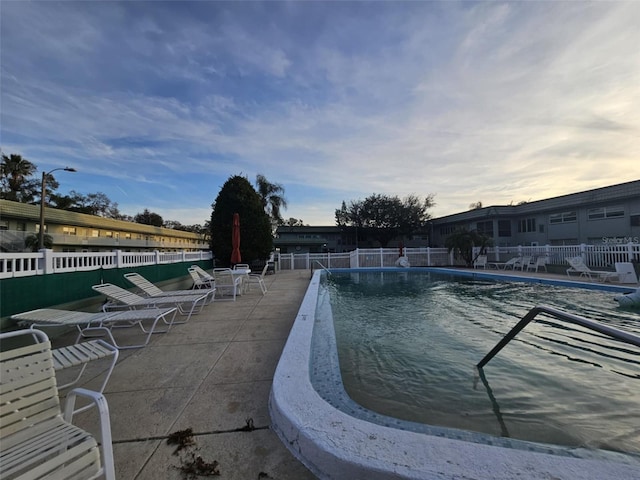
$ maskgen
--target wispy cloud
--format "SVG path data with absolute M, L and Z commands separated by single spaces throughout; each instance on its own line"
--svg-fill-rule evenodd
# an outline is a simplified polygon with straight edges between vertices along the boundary
M 636 179 L 640 148 L 640 63 L 638 57 L 640 5 L 636 3 L 506 2 L 413 2 L 375 3 L 321 2 L 264 3 L 192 2 L 19 2 L 2 4 L 2 151 L 20 153 L 44 168 L 70 163 L 86 174 L 65 178 L 60 187 L 84 191 L 96 185 L 116 202 L 179 215 L 181 223 L 199 223 L 229 175 L 263 173 L 286 187 L 290 208 L 285 214 L 312 223 L 334 223 L 333 213 L 343 200 L 362 198 L 372 193 L 436 195 L 435 215 L 454 213 L 479 200 L 485 205 L 540 198 Z

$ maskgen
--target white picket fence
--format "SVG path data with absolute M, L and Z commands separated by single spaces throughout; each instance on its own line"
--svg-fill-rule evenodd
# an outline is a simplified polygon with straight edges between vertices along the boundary
M 169 252 L 152 251 L 140 252 L 124 252 L 119 250 L 108 252 L 55 252 L 51 250 L 44 250 L 36 253 L 0 253 L 0 279 L 7 278 L 59 273 L 86 271 L 100 269 L 125 268 L 149 265 L 199 261 L 212 259 L 211 251 L 191 251 Z
M 486 249 L 489 262 L 503 262 L 512 257 L 519 256 L 546 257 L 548 264 L 568 266 L 564 258 L 581 256 L 588 266 L 596 268 L 612 267 L 617 262 L 640 262 L 640 244 L 636 243 L 605 245 L 537 246 L 494 247 Z M 278 254 L 275 259 L 279 270 L 315 269 L 322 268 L 375 268 L 394 267 L 399 257 L 399 250 L 395 248 L 380 248 L 376 249 L 360 249 L 343 253 L 330 253 Z M 423 248 L 404 248 L 403 253 L 408 259 L 411 266 L 460 266 L 464 263 L 445 248 Z

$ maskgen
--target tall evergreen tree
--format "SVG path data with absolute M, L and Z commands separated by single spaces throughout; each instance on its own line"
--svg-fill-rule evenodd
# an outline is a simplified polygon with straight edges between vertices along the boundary
M 225 182 L 212 206 L 213 210 L 210 223 L 211 241 L 211 248 L 216 258 L 216 265 L 225 266 L 230 265 L 232 246 L 232 228 L 233 214 L 238 213 L 240 217 L 240 249 L 243 263 L 266 260 L 273 249 L 273 241 L 270 218 L 265 211 L 261 197 L 245 177 L 237 175 L 231 177 Z

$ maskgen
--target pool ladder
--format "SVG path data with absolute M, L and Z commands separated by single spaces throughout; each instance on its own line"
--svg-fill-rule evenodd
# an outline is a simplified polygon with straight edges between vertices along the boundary
M 477 365 L 478 370 L 482 368 L 524 328 L 540 313 L 546 313 L 558 319 L 583 326 L 584 327 L 609 336 L 630 344 L 640 347 L 640 337 L 631 333 L 611 327 L 595 321 L 591 320 L 545 305 L 540 305 L 531 309 L 503 338 Z

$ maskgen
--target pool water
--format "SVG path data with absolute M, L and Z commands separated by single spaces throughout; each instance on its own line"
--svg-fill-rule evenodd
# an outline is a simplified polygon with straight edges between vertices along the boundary
M 471 279 L 430 272 L 377 272 L 336 273 L 326 277 L 324 287 L 328 296 L 335 334 L 341 379 L 347 394 L 356 403 L 374 414 L 429 425 L 548 444 L 603 449 L 640 455 L 640 349 L 541 314 L 484 367 L 480 376 L 475 366 L 494 345 L 535 305 L 545 304 L 640 335 L 640 312 L 621 310 L 612 299 L 613 293 L 540 284 Z

